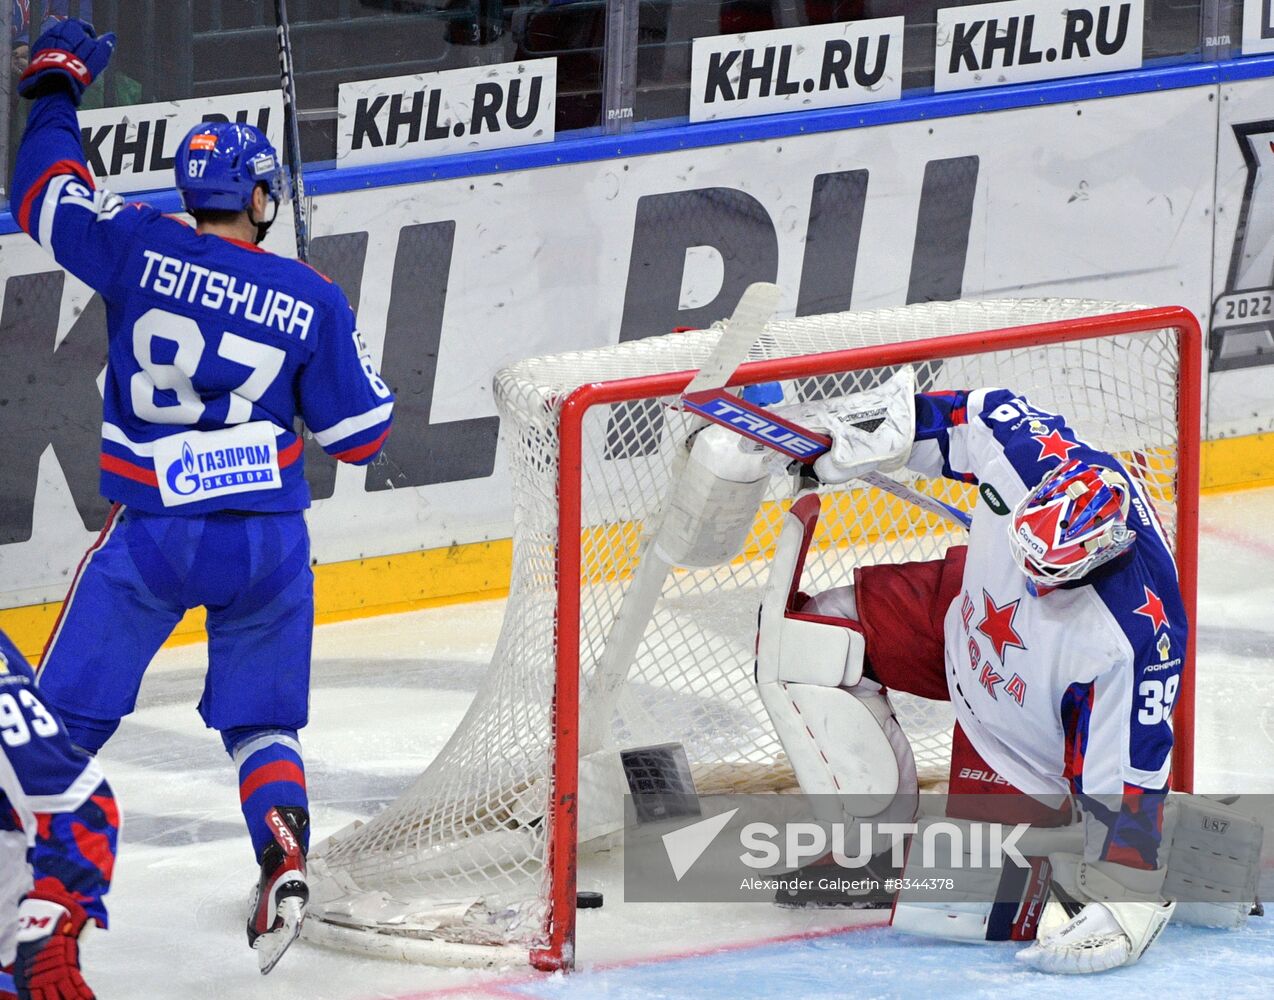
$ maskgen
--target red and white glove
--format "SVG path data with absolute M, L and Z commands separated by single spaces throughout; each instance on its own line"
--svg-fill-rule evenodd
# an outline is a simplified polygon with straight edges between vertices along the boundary
M 18 915 L 18 952 L 14 967 L 14 976 L 19 1000 L 94 1000 L 95 996 L 84 980 L 79 965 L 78 942 L 89 920 L 81 905 L 66 897 L 41 894 L 37 892 L 29 895 L 20 905 Z

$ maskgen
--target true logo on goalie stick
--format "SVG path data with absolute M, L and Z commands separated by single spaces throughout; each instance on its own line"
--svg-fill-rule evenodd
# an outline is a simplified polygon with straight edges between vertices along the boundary
M 802 432 L 794 426 L 767 416 L 764 412 L 723 394 L 711 396 L 704 394 L 685 399 L 686 407 L 711 421 L 727 426 L 750 439 L 772 448 L 794 459 L 811 459 L 827 450 L 827 440 Z

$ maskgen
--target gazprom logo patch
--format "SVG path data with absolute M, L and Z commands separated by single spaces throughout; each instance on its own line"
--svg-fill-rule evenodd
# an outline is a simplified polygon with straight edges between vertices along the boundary
M 167 484 L 171 490 L 181 496 L 188 496 L 200 489 L 200 479 L 196 469 L 196 465 L 193 452 L 188 443 L 183 443 L 181 458 L 170 465 L 166 475 Z
M 216 449 L 195 454 L 186 443 L 181 458 L 170 466 L 168 476 L 170 486 L 180 495 L 189 495 L 198 490 L 214 490 L 231 484 L 268 482 L 272 477 L 271 454 L 268 448 L 256 446 Z
M 268 423 L 259 421 L 211 432 L 190 432 L 172 436 L 155 443 L 156 470 L 163 470 L 159 485 L 164 505 L 170 507 L 234 493 L 279 488 L 281 484 L 276 443 L 277 429 Z

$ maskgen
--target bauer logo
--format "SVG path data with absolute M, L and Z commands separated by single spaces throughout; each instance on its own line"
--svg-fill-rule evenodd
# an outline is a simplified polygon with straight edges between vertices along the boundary
M 556 60 L 550 58 L 343 84 L 339 91 L 338 168 L 488 149 L 512 147 L 553 141 L 555 130 Z
M 165 507 L 173 507 L 230 494 L 278 489 L 280 484 L 275 428 L 267 422 L 258 421 L 219 431 L 176 434 L 155 443 L 154 456 L 159 488 Z
M 934 88 L 938 92 L 1004 85 L 1140 68 L 1143 57 L 1143 0 L 1123 2 L 1076 4 L 1060 1 L 1014 0 L 938 10 L 937 20 Z
M 89 168 L 114 191 L 123 192 L 169 188 L 174 184 L 174 160 L 178 146 L 187 133 L 201 122 L 235 122 L 254 125 L 263 131 L 271 143 L 278 147 L 282 140 L 282 105 L 280 91 L 269 91 L 96 110 L 80 111 L 79 118 L 82 143 Z M 215 147 L 215 137 L 200 137 L 191 148 L 206 150 Z
M 904 17 L 891 17 L 694 39 L 692 55 L 690 121 L 702 121 L 894 100 L 900 98 L 903 57 Z

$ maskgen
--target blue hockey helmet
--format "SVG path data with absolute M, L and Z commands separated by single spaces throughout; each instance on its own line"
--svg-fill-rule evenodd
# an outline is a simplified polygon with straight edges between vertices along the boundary
M 244 211 L 250 207 L 253 192 L 258 184 L 265 184 L 276 213 L 279 205 L 287 201 L 289 188 L 279 155 L 261 130 L 248 124 L 215 121 L 198 124 L 184 138 L 178 150 L 175 163 L 176 183 L 187 213 L 205 210 Z

